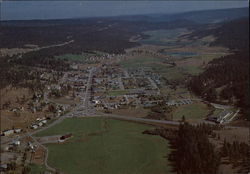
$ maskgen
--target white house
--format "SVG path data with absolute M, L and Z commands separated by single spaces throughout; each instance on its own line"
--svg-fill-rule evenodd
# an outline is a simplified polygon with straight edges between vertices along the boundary
M 22 143 L 21 142 L 17 140 L 13 142 L 13 145 L 18 146 Z
M 43 124 L 44 123 L 40 122 L 38 124 L 39 127 L 43 126 Z
M 41 122 L 44 124 L 48 123 L 47 122 L 47 120 L 42 120 Z
M 17 129 L 15 129 L 14 131 L 15 133 L 19 133 L 23 130 L 19 128 Z
M 33 129 L 37 129 L 38 127 L 38 125 L 34 124 L 35 125 L 31 125 L 32 130 Z
M 5 130 L 7 131 L 3 131 L 3 135 L 6 136 L 8 136 L 14 133 L 14 130 Z

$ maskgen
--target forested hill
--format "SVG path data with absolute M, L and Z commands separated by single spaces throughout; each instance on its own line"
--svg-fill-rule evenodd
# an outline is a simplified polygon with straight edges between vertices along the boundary
M 228 21 L 248 16 L 249 12 L 249 8 L 244 7 L 246 8 L 240 8 L 220 9 L 213 10 L 193 11 L 174 14 L 154 14 L 136 15 L 126 16 L 110 17 L 108 18 L 112 20 L 127 21 L 134 21 L 155 22 L 166 22 L 178 20 L 186 20 L 201 24 L 210 23 L 217 23 L 225 21 Z
M 194 37 L 198 37 L 201 38 L 210 35 L 216 36 L 216 40 L 210 45 L 223 46 L 227 47 L 233 50 L 244 50 L 249 48 L 249 17 L 245 17 L 243 18 L 237 19 L 219 24 L 216 24 L 220 26 L 215 27 L 217 28 L 207 29 L 206 27 L 208 26 L 205 26 L 201 27 L 194 32 L 189 36 L 190 38 Z
M 241 18 L 224 24 L 220 27 L 216 29 L 214 29 L 213 34 L 217 38 L 213 45 L 220 45 L 225 46 L 231 49 L 244 50 L 249 49 L 249 18 Z
M 239 19 L 225 23 L 220 27 L 216 29 L 208 30 L 202 34 L 213 35 L 218 38 L 211 44 L 216 45 L 222 45 L 227 47 L 231 49 L 231 50 L 235 50 L 233 54 L 216 59 L 209 63 L 205 71 L 199 75 L 194 77 L 190 80 L 189 87 L 196 94 L 201 96 L 208 101 L 230 103 L 236 105 L 242 109 L 242 113 L 246 116 L 250 115 L 249 109 L 250 105 L 249 100 L 249 21 L 249 18 Z
M 64 51 L 62 52 L 68 51 L 68 53 L 80 53 L 84 51 L 97 50 L 112 53 L 120 53 L 124 51 L 124 49 L 136 46 L 140 43 L 130 42 L 129 40 L 131 37 L 139 34 L 143 36 L 142 32 L 149 30 L 183 28 L 190 28 L 197 29 L 204 25 L 208 25 L 212 23 L 218 23 L 222 21 L 226 21 L 243 17 L 248 16 L 249 8 L 236 8 L 234 9 L 223 9 L 189 12 L 174 14 L 151 14 L 127 16 L 103 17 L 84 18 L 72 19 L 48 20 L 13 21 L 1 21 L 0 26 L 0 48 L 26 48 L 26 45 L 38 45 L 39 47 L 65 43 L 74 40 L 74 42 L 56 49 L 52 52 Z

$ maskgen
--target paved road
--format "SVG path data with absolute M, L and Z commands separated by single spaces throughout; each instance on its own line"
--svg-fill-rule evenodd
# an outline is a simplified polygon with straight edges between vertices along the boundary
M 169 125 L 173 125 L 176 126 L 180 124 L 180 122 L 176 121 L 159 120 L 151 119 L 141 118 L 129 116 L 124 116 L 112 114 L 100 113 L 98 113 L 95 115 L 109 118 L 113 118 L 123 120 L 133 121 L 147 123 L 157 123 Z
M 27 136 L 31 137 L 33 140 L 35 142 L 45 150 L 45 155 L 44 164 L 47 169 L 54 172 L 56 171 L 56 169 L 48 165 L 48 162 L 47 164 L 49 152 L 48 148 L 36 140 L 36 138 L 34 138 L 31 134 L 27 133 Z

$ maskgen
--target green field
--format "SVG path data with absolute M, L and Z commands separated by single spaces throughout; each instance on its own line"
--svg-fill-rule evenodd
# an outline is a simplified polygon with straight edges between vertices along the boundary
M 158 45 L 168 45 L 168 46 L 172 45 L 176 45 L 177 43 L 177 39 L 182 33 L 187 32 L 187 29 L 183 28 L 178 28 L 180 29 L 164 30 L 159 30 L 147 31 L 143 33 L 150 36 L 151 37 L 144 39 L 143 39 L 139 42 L 143 44 Z
M 121 61 L 118 63 L 124 68 L 131 68 L 146 67 L 150 67 L 155 66 L 151 64 L 155 63 L 159 63 L 162 62 L 162 59 L 158 58 L 150 57 L 139 57 L 137 58 L 129 59 Z
M 35 164 L 29 164 L 28 167 L 30 169 L 29 174 L 35 174 L 44 173 L 46 170 L 47 169 L 43 166 L 42 166 Z
M 51 144 L 47 145 L 49 152 L 49 157 L 48 162 L 49 164 L 66 173 L 73 174 L 80 174 L 84 173 L 91 174 L 165 174 L 170 173 L 170 168 L 166 156 L 169 152 L 168 144 L 166 140 L 158 136 L 148 135 L 141 134 L 145 129 L 152 129 L 153 127 L 146 125 L 123 121 L 101 118 L 72 118 L 64 120 L 62 123 L 37 134 L 36 136 L 43 136 L 68 133 L 73 133 L 73 137 L 66 142 L 61 144 Z
M 129 90 L 112 90 L 114 91 L 110 91 L 106 94 L 109 96 L 114 96 L 125 95 L 129 93 Z
M 213 115 L 217 115 L 222 112 L 224 111 L 221 109 L 217 109 L 215 108 L 214 112 L 213 110 Z
M 176 119 L 181 119 L 183 115 L 184 115 L 186 119 L 200 119 L 205 118 L 205 117 L 209 112 L 210 111 L 207 105 L 206 105 L 202 103 L 195 103 L 188 105 L 184 105 L 177 108 L 173 113 L 173 118 Z

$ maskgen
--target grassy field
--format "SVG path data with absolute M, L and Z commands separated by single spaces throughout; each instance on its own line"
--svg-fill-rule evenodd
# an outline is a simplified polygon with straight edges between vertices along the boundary
M 43 173 L 47 170 L 46 169 L 44 166 L 42 166 L 35 164 L 29 164 L 29 166 L 28 166 L 30 170 L 29 173 L 30 174 L 36 174 Z
M 166 30 L 157 30 L 144 32 L 144 34 L 149 35 L 150 37 L 146 39 L 141 40 L 140 43 L 144 44 L 157 45 L 176 45 L 177 39 L 180 34 L 184 33 L 188 31 L 184 28 L 180 29 Z
M 62 123 L 36 135 L 37 136 L 45 136 L 49 135 L 69 133 L 69 132 L 73 133 L 73 138 L 62 144 L 48 144 L 49 152 L 49 157 L 48 161 L 50 165 L 55 167 L 66 173 L 73 174 L 80 174 L 84 173 L 93 174 L 154 174 L 165 174 L 170 173 L 170 168 L 167 164 L 167 158 L 164 157 L 169 153 L 168 142 L 161 137 L 141 134 L 145 129 L 152 129 L 151 126 L 122 121 L 100 118 L 73 118 L 64 120 Z
M 106 94 L 110 96 L 115 96 L 124 95 L 130 92 L 128 91 L 130 90 L 112 90 L 114 91 L 110 91 Z
M 224 111 L 221 109 L 215 109 L 213 113 L 213 115 L 217 115 L 222 112 Z
M 121 61 L 118 63 L 124 68 L 131 68 L 146 67 L 152 67 L 152 63 L 159 63 L 163 61 L 159 58 L 149 57 L 135 57 L 137 58 L 133 58 Z
M 166 86 L 162 88 L 161 89 L 161 93 L 165 95 L 171 95 L 168 97 L 172 100 L 180 99 L 180 95 L 183 98 L 191 98 L 191 95 L 187 88 L 183 87 L 179 87 L 181 86 L 177 87 L 177 89 L 175 90 L 170 88 Z
M 188 105 L 184 105 L 177 108 L 173 113 L 173 118 L 176 119 L 181 119 L 183 115 L 184 115 L 186 119 L 200 119 L 205 118 L 205 116 L 209 113 L 209 109 L 206 104 L 200 103 L 195 103 Z

